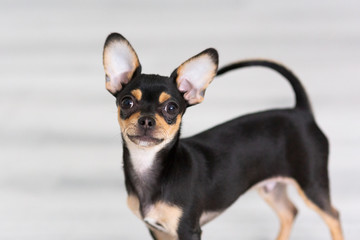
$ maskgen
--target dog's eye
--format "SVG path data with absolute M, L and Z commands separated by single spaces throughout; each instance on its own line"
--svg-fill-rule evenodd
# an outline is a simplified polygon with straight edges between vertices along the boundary
M 166 104 L 164 109 L 166 113 L 167 112 L 169 114 L 174 115 L 178 113 L 178 110 L 179 108 L 177 104 L 173 102 L 168 102 L 170 103 Z
M 124 97 L 121 102 L 121 108 L 124 109 L 129 109 L 133 107 L 134 103 L 132 99 L 133 98 L 128 97 Z

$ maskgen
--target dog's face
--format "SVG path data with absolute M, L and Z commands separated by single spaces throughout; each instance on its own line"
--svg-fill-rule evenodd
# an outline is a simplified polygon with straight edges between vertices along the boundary
M 180 127 L 181 119 L 186 107 L 186 102 L 174 84 L 171 83 L 172 79 L 170 78 L 153 75 L 147 75 L 141 74 L 133 79 L 117 96 L 118 119 L 124 140 L 130 141 L 142 147 L 150 147 L 165 142 L 171 141 L 178 132 Z
M 106 89 L 115 96 L 118 110 L 118 119 L 123 137 L 126 143 L 131 143 L 144 148 L 162 145 L 172 141 L 179 132 L 182 116 L 188 106 L 194 105 L 202 101 L 207 87 L 216 74 L 218 62 L 218 56 L 216 50 L 212 49 L 208 49 L 188 60 L 174 70 L 170 77 L 165 77 L 157 75 L 149 75 L 141 73 L 141 66 L 136 53 L 127 40 L 119 34 L 113 33 L 107 39 L 105 43 L 103 59 L 106 76 Z

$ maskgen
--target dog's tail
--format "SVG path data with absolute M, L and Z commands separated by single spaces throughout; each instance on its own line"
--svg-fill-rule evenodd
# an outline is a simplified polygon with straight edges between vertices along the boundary
M 297 77 L 288 69 L 284 66 L 269 60 L 259 60 L 253 59 L 255 60 L 246 60 L 233 63 L 225 66 L 219 69 L 217 73 L 217 76 L 221 75 L 229 71 L 240 68 L 254 66 L 261 66 L 270 68 L 278 72 L 288 80 L 292 87 L 295 93 L 296 101 L 295 108 L 306 110 L 312 112 L 310 103 L 304 88 Z

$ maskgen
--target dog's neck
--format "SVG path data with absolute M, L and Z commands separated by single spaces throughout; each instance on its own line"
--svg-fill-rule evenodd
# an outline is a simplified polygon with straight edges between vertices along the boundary
M 130 188 L 126 190 L 135 191 L 140 198 L 144 197 L 148 194 L 148 190 L 151 189 L 155 190 L 157 181 L 165 165 L 169 159 L 169 154 L 177 148 L 178 142 L 178 137 L 169 142 L 165 142 L 161 144 L 151 147 L 142 147 L 133 143 L 128 141 L 124 142 L 123 146 L 124 156 L 123 154 L 125 176 Z
M 129 159 L 131 163 L 132 169 L 133 169 L 135 174 L 139 177 L 146 177 L 152 169 L 153 168 L 156 161 L 157 154 L 161 151 L 162 147 L 163 146 L 157 146 L 146 148 L 148 147 L 141 147 L 131 142 L 126 144 L 126 146 L 129 152 Z

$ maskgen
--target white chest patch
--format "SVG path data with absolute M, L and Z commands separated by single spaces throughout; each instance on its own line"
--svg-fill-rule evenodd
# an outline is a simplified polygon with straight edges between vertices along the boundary
M 156 156 L 156 155 L 160 150 L 161 148 L 157 146 L 146 148 L 148 147 L 140 147 L 137 145 L 132 143 L 128 143 L 128 147 L 130 154 L 131 162 L 136 173 L 140 175 L 140 176 L 146 173 L 153 166 Z

